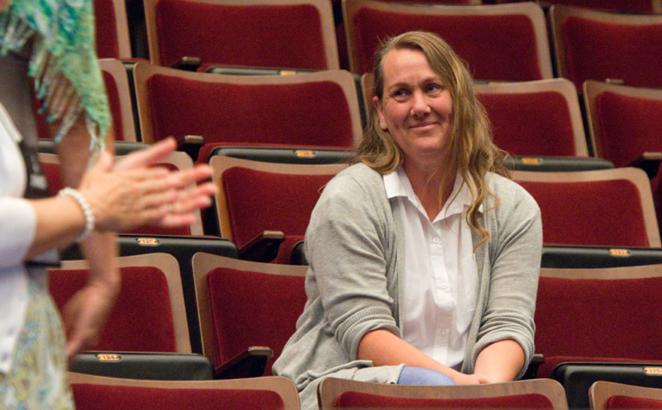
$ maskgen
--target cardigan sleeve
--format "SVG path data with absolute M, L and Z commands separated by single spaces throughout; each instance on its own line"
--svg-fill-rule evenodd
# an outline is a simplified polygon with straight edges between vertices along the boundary
M 525 354 L 525 364 L 517 377 L 522 376 L 534 352 L 534 334 L 535 330 L 534 315 L 542 249 L 542 227 L 540 210 L 534 199 L 520 186 L 508 180 L 507 188 L 498 193 L 499 203 L 494 211 L 496 215 L 495 222 L 490 232 L 494 237 L 490 239 L 490 268 L 488 297 L 481 321 L 476 343 L 473 349 L 473 364 L 483 348 L 490 344 L 501 340 L 512 339 L 521 346 Z
M 306 235 L 306 254 L 317 284 L 325 316 L 336 339 L 352 361 L 357 358 L 358 345 L 365 333 L 380 328 L 399 334 L 393 311 L 393 300 L 388 292 L 386 257 L 389 242 L 386 226 L 387 212 L 371 192 L 372 187 L 365 187 L 349 175 L 335 177 L 325 189 L 313 213 Z

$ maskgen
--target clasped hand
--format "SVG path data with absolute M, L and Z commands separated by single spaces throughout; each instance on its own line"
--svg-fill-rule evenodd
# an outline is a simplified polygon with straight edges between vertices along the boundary
M 174 139 L 167 139 L 148 148 L 128 155 L 114 164 L 111 156 L 104 152 L 94 166 L 83 177 L 79 190 L 88 201 L 95 220 L 96 230 L 104 232 L 108 231 L 121 232 L 145 225 L 154 225 L 162 227 L 173 227 L 189 225 L 195 221 L 195 212 L 211 204 L 210 196 L 214 194 L 215 186 L 210 182 L 195 185 L 211 176 L 211 168 L 206 165 L 199 165 L 190 170 L 172 171 L 162 167 L 151 167 L 166 157 L 176 148 Z

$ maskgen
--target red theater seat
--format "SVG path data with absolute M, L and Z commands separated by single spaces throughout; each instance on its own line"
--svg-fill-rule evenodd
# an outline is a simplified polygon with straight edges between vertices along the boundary
M 172 381 L 127 379 L 89 375 L 78 373 L 68 373 L 76 408 L 80 410 L 112 410 L 121 409 L 166 410 L 194 409 L 198 410 L 225 409 L 260 410 L 286 410 L 299 408 L 299 400 L 295 385 L 288 379 L 281 377 L 266 377 L 237 380 Z
M 125 0 L 95 0 L 94 3 L 95 12 L 96 46 L 99 58 L 132 58 L 126 10 Z
M 389 384 L 371 383 L 330 377 L 323 380 L 318 387 L 318 402 L 321 410 L 341 409 L 345 408 L 352 409 L 458 409 L 549 409 L 568 410 L 562 387 L 554 380 L 530 380 L 496 384 L 443 386 L 412 386 Z
M 266 242 L 258 243 L 261 238 L 275 239 L 275 232 L 286 241 L 286 246 L 290 247 L 303 237 L 311 214 L 325 184 L 337 173 L 344 168 L 347 164 L 312 165 L 267 163 L 220 156 L 213 156 L 210 163 L 213 169 L 212 179 L 218 188 L 216 199 L 216 210 L 220 226 L 221 236 L 231 240 L 236 244 L 241 258 L 259 260 L 267 262 L 273 259 L 278 248 L 277 243 L 272 252 L 265 248 Z M 278 263 L 289 263 L 289 255 L 281 254 Z M 249 257 L 259 254 L 263 257 Z
M 556 51 L 556 61 L 560 76 L 567 78 L 575 83 L 576 88 L 580 91 L 584 80 L 604 81 L 608 79 L 623 81 L 625 85 L 641 87 L 662 87 L 662 81 L 662 54 L 659 46 L 662 42 L 662 15 L 644 15 L 622 14 L 564 6 L 552 6 L 550 13 L 552 24 L 553 38 Z
M 95 349 L 110 351 L 141 351 L 190 353 L 191 349 L 188 331 L 179 266 L 175 258 L 167 254 L 159 253 L 122 257 L 118 258 L 122 276 L 122 286 L 114 308 L 100 336 L 99 342 Z M 85 261 L 64 261 L 61 268 L 49 270 L 49 289 L 59 310 L 62 311 L 66 304 L 87 282 L 89 275 L 89 267 Z
M 201 62 L 237 66 L 296 68 L 320 70 L 339 68 L 332 9 L 329 1 L 298 0 L 145 0 L 145 12 L 150 58 L 154 64 L 170 66 L 185 56 L 199 58 Z
M 357 144 L 362 135 L 357 96 L 352 76 L 347 72 L 335 70 L 290 76 L 237 76 L 189 72 L 155 66 L 147 63 L 138 63 L 135 68 L 135 79 L 140 121 L 143 141 L 149 143 L 163 139 L 170 135 L 175 136 L 182 143 L 187 135 L 201 136 L 205 143 L 259 143 L 276 145 L 350 148 Z
M 611 382 L 599 381 L 592 385 L 589 392 L 590 396 L 592 410 L 597 410 L 628 409 L 632 410 L 637 409 L 662 409 L 662 389 L 658 388 L 643 387 Z
M 344 21 L 346 29 L 351 71 L 360 74 L 372 71 L 373 55 L 381 40 L 410 30 L 424 30 L 436 33 L 446 40 L 467 63 L 475 79 L 488 80 L 515 81 L 534 80 L 553 77 L 543 11 L 538 5 L 531 3 L 519 3 L 499 5 L 467 6 L 424 6 L 412 4 L 399 4 L 368 0 L 345 0 L 343 4 Z
M 643 161 L 662 160 L 662 124 L 660 120 L 662 116 L 662 89 L 657 89 L 623 86 L 587 80 L 584 84 L 584 98 L 590 126 L 591 134 L 596 156 L 602 157 L 611 161 L 618 167 L 642 164 Z M 658 168 L 654 165 L 653 172 Z
M 536 329 L 536 351 L 544 355 L 544 362 L 538 372 L 538 377 L 548 377 L 555 366 L 561 362 L 574 361 L 584 362 L 593 361 L 659 361 L 659 352 L 662 347 L 662 329 L 656 325 L 662 318 L 662 312 L 656 308 L 662 294 L 662 264 L 609 268 L 575 269 L 542 269 L 539 285 L 535 317 Z
M 573 156 L 584 157 L 589 156 L 576 89 L 572 83 L 562 78 L 526 82 L 476 84 L 475 89 L 479 99 L 486 109 L 493 131 L 493 140 L 502 149 L 513 155 L 546 156 Z
M 303 310 L 306 299 L 304 280 L 307 267 L 301 266 L 269 264 L 240 260 L 203 253 L 197 253 L 193 259 L 193 266 L 198 310 L 204 355 L 209 357 L 217 372 L 223 374 L 239 362 L 238 358 L 243 358 L 254 355 L 256 351 L 268 351 L 259 357 L 251 357 L 260 365 L 242 367 L 251 370 L 242 374 L 232 373 L 233 377 L 258 376 L 271 373 L 271 365 L 280 354 L 289 337 L 294 333 L 296 321 Z M 273 353 L 273 359 L 266 361 L 270 356 L 268 349 Z
M 621 168 L 608 170 L 573 172 L 536 172 L 516 171 L 512 172 L 512 178 L 526 189 L 534 197 L 541 209 L 543 226 L 543 240 L 545 245 L 585 245 L 608 246 L 661 247 L 660 238 L 649 181 L 645 173 L 637 168 Z

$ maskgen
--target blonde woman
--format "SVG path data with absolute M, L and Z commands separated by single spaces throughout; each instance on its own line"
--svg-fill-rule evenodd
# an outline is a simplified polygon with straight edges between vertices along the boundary
M 330 376 L 375 382 L 425 385 L 490 383 L 513 380 L 522 375 L 533 353 L 534 311 L 542 243 L 540 211 L 532 197 L 506 176 L 501 153 L 491 141 L 488 120 L 474 95 L 471 76 L 453 50 L 437 36 L 424 32 L 409 32 L 387 40 L 375 56 L 373 107 L 369 125 L 358 153 L 357 163 L 340 173 L 327 185 L 313 213 L 305 238 L 306 255 L 310 265 L 306 280 L 307 304 L 297 323 L 297 329 L 274 366 L 274 373 L 292 378 L 299 388 L 304 408 L 316 408 L 316 387 L 323 377 Z

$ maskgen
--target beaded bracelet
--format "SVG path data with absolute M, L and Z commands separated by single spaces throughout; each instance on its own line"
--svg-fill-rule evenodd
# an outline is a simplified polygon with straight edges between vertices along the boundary
M 85 197 L 78 191 L 70 187 L 66 187 L 59 191 L 58 195 L 63 196 L 68 196 L 72 198 L 77 202 L 81 209 L 84 215 L 85 221 L 85 225 L 84 229 L 80 235 L 76 238 L 76 242 L 79 242 L 86 238 L 94 229 L 95 225 L 95 220 L 89 204 Z

